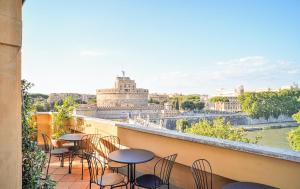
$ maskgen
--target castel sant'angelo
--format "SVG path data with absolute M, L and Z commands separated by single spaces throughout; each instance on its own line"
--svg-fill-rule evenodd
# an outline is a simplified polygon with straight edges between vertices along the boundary
M 148 89 L 136 88 L 136 84 L 134 80 L 132 80 L 128 77 L 125 77 L 125 72 L 123 71 L 122 73 L 123 77 L 117 77 L 115 83 L 114 88 L 106 89 L 97 89 L 97 107 L 100 108 L 106 108 L 110 107 L 114 108 L 119 107 L 125 107 L 136 108 L 147 107 L 148 105 L 148 96 L 149 92 Z
M 137 88 L 135 81 L 130 79 L 130 77 L 125 76 L 124 70 L 121 77 L 116 77 L 114 88 L 106 89 L 96 89 L 97 100 L 97 104 L 93 106 L 86 105 L 82 105 L 76 109 L 76 114 L 106 119 L 125 119 L 137 117 L 158 117 L 161 112 L 164 108 L 162 105 L 158 105 L 148 104 L 148 97 L 149 93 L 148 89 Z

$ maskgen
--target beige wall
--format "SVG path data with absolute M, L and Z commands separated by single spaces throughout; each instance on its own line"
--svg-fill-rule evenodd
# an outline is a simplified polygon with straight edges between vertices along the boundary
M 136 131 L 129 128 L 114 126 L 114 122 L 97 119 L 87 119 L 79 118 L 71 121 L 70 125 L 77 130 L 86 133 L 96 133 L 104 135 L 118 135 L 123 145 L 133 148 L 143 148 L 154 152 L 156 156 L 162 157 L 172 153 L 178 153 L 177 163 L 172 173 L 171 182 L 180 188 L 184 188 L 191 189 L 195 187 L 189 167 L 193 161 L 199 158 L 204 158 L 210 161 L 214 175 L 213 180 L 214 184 L 214 188 L 220 188 L 225 184 L 232 180 L 256 182 L 265 184 L 281 188 L 296 189 L 300 188 L 300 184 L 299 180 L 300 176 L 300 163 L 255 154 L 208 145 L 198 143 L 144 132 Z M 138 166 L 138 171 L 145 172 L 152 172 L 152 168 L 155 161 L 154 161 Z M 47 117 L 43 116 L 42 126 L 48 119 Z
M 22 172 L 21 136 L 21 106 L 20 83 L 21 74 L 20 72 L 21 54 L 20 50 L 21 46 L 21 32 L 22 28 L 21 15 L 21 9 L 22 7 L 21 0 L 0 0 L 0 108 L 0 175 L 0 189 L 16 189 L 21 188 L 22 177 L 21 176 Z

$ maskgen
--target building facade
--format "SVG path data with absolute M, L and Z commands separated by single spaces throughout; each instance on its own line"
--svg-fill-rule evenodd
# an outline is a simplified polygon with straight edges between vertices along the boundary
M 134 80 L 132 80 L 128 77 L 125 77 L 124 71 L 122 77 L 117 77 L 116 79 L 114 88 L 108 89 L 97 89 L 97 107 L 99 108 L 106 107 L 104 108 L 114 107 L 112 108 L 119 107 L 132 107 L 130 108 L 139 107 L 146 107 L 148 104 L 148 96 L 149 92 L 148 89 L 136 88 L 136 84 Z
M 224 97 L 226 97 L 227 101 L 211 102 L 208 103 L 208 109 L 210 110 L 226 112 L 239 112 L 241 111 L 241 107 L 240 103 L 238 99 L 238 96 L 244 94 L 244 86 L 242 85 L 234 89 L 234 91 L 227 91 L 223 89 L 219 90 L 219 92 L 217 96 Z

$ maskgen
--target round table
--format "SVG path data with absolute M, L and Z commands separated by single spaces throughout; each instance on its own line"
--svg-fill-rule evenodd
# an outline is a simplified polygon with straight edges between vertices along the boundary
M 136 171 L 135 165 L 138 164 L 147 162 L 153 159 L 154 158 L 154 154 L 153 152 L 141 149 L 122 149 L 110 153 L 108 157 L 111 161 L 114 161 L 120 163 L 128 164 L 128 176 L 130 184 L 130 188 L 133 189 L 134 189 L 135 177 L 135 169 Z
M 71 173 L 72 166 L 72 162 L 73 162 L 75 156 L 74 156 L 75 154 L 78 150 L 78 146 L 77 144 L 83 139 L 81 138 L 87 134 L 77 133 L 73 133 L 71 134 L 67 134 L 63 135 L 58 139 L 65 141 L 74 142 L 74 147 L 73 151 L 70 156 L 69 161 L 69 173 Z
M 245 189 L 276 189 L 273 187 L 261 184 L 248 182 L 233 182 L 235 183 L 230 183 L 224 186 L 223 189 L 242 189 L 240 188 Z
M 71 134 L 66 134 L 60 137 L 60 140 L 69 141 L 74 142 L 81 141 L 82 137 L 86 135 L 87 134 L 77 133 L 73 133 Z

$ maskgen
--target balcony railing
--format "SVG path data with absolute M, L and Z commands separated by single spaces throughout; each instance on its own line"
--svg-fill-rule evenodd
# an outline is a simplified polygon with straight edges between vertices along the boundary
M 222 188 L 223 185 L 234 181 L 246 181 L 260 183 L 280 188 L 300 188 L 300 153 L 288 150 L 284 150 L 256 145 L 236 142 L 201 136 L 187 134 L 150 128 L 142 128 L 129 124 L 88 117 L 79 116 L 70 120 L 68 124 L 70 128 L 79 132 L 90 134 L 114 135 L 119 137 L 122 145 L 132 148 L 140 148 L 149 150 L 155 153 L 156 156 L 161 157 L 174 153 L 178 153 L 178 157 L 171 178 L 172 185 L 181 188 L 195 188 L 194 181 L 190 169 L 190 167 L 193 161 L 200 158 L 205 158 L 211 163 L 214 176 L 213 179 L 214 188 Z M 41 132 L 45 132 L 50 135 L 51 131 L 52 118 L 50 113 L 36 114 L 36 119 L 38 127 L 38 142 L 42 144 Z M 152 166 L 140 164 L 137 168 L 138 172 L 152 172 Z

